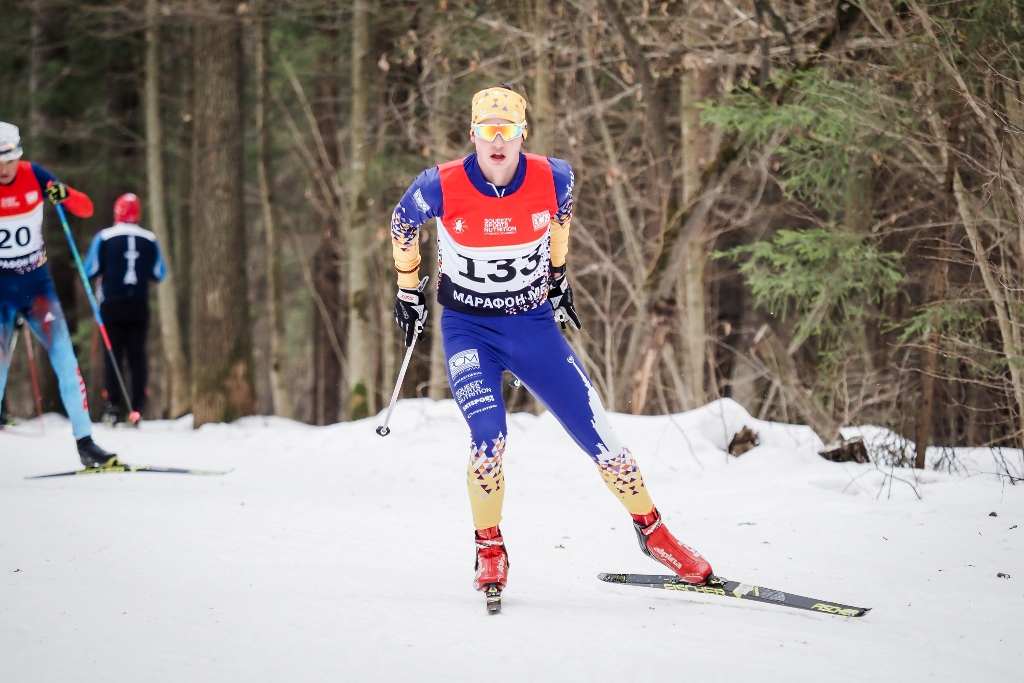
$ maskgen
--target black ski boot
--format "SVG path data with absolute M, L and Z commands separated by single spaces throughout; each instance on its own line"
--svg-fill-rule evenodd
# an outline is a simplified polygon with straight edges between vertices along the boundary
M 97 445 L 89 435 L 78 440 L 77 443 L 78 450 L 82 464 L 88 468 L 95 467 L 112 466 L 117 464 L 116 454 L 107 452 Z
M 14 426 L 16 422 L 15 418 L 10 414 L 4 410 L 0 408 L 0 429 L 7 426 Z

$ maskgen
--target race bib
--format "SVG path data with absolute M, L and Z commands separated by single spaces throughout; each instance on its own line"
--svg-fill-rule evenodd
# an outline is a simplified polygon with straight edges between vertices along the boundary
M 14 216 L 6 216 L 0 217 L 0 270 L 17 270 L 33 264 L 28 262 L 37 257 L 43 250 L 43 236 L 42 232 L 43 214 L 43 203 L 38 203 L 35 208 L 25 214 Z

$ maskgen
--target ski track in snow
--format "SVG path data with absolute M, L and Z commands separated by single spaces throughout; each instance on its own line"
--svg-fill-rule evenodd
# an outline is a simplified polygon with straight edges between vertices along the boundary
M 828 463 L 815 454 L 822 444 L 807 428 L 756 421 L 729 399 L 670 418 L 611 414 L 611 422 L 638 462 L 655 501 L 675 535 L 704 553 L 720 576 L 873 609 L 865 618 L 849 619 L 742 601 L 605 584 L 595 578 L 599 572 L 663 573 L 639 552 L 628 516 L 604 486 L 595 467 L 549 415 L 509 415 L 504 533 L 510 556 L 510 579 L 501 616 L 486 615 L 483 595 L 472 591 L 473 532 L 465 482 L 469 435 L 453 401 L 405 400 L 396 409 L 389 438 L 373 433 L 379 419 L 316 428 L 276 418 L 251 418 L 192 431 L 190 419 L 144 423 L 140 430 L 96 428 L 96 441 L 131 464 L 235 470 L 222 478 L 139 473 L 25 481 L 25 476 L 73 469 L 78 462 L 67 421 L 50 415 L 41 439 L 0 433 L 0 680 L 5 681 L 608 681 L 1019 681 L 1024 661 L 1024 488 L 985 474 L 919 472 L 914 493 L 914 471 L 897 469 L 894 481 L 872 465 Z M 735 459 L 723 449 L 743 424 L 758 430 L 763 445 Z M 32 434 L 38 423 L 28 421 L 15 431 Z M 980 455 L 974 473 L 988 471 Z

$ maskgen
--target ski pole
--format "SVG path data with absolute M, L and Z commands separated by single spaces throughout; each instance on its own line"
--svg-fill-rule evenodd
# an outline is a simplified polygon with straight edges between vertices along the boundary
M 13 361 L 14 352 L 15 352 L 18 340 L 19 332 L 20 331 L 19 326 L 15 324 L 12 335 L 11 342 L 6 354 L 5 363 L 8 370 L 9 370 Z M 0 414 L 3 414 L 3 401 L 0 399 Z M 0 429 L 3 429 L 6 425 L 0 422 Z
M 87 276 L 77 247 L 61 204 L 55 204 L 60 219 L 80 276 L 96 321 L 101 333 L 108 356 L 114 370 L 121 391 L 129 411 L 129 420 L 134 424 L 140 420 L 141 416 L 132 406 L 130 398 L 127 391 L 116 359 L 97 303 Z
M 413 337 L 412 343 L 409 347 L 405 355 L 396 383 L 388 410 L 383 424 L 376 429 L 376 433 L 383 437 L 387 436 L 390 432 L 388 425 L 400 391 L 417 339 L 423 328 L 422 322 L 417 322 L 416 327 L 416 332 Z
M 90 387 L 93 389 L 93 393 L 95 396 L 95 389 L 98 383 L 98 373 L 99 363 L 97 358 L 99 343 L 99 330 L 98 326 L 94 326 L 92 330 L 90 348 L 90 370 L 89 383 L 87 386 L 87 395 Z
M 9 348 L 6 362 L 9 369 L 13 361 L 13 356 L 17 345 L 20 328 L 17 324 L 15 324 L 12 336 L 11 344 Z
M 31 336 L 30 334 L 26 334 L 26 348 L 27 352 L 34 399 L 41 428 L 41 432 L 45 434 L 45 429 L 41 399 L 41 395 L 39 387 Z

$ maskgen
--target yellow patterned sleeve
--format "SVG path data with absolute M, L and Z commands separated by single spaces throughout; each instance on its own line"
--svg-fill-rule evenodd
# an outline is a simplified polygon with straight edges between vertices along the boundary
M 391 227 L 393 256 L 397 273 L 397 282 L 400 287 L 409 288 L 416 288 L 419 282 L 418 270 L 421 262 L 419 247 L 420 227 L 403 218 L 405 213 L 400 204 L 392 214 Z
M 397 283 L 400 287 L 409 288 L 417 288 L 419 281 L 419 268 L 421 261 L 419 250 L 419 239 L 418 234 L 412 242 L 403 247 L 393 243 L 393 256 L 397 273 Z
M 565 264 L 567 256 L 569 241 L 569 235 L 571 220 L 571 216 L 565 218 L 564 223 L 560 223 L 553 219 L 550 224 L 551 235 L 550 239 L 551 261 L 552 266 L 559 267 Z

